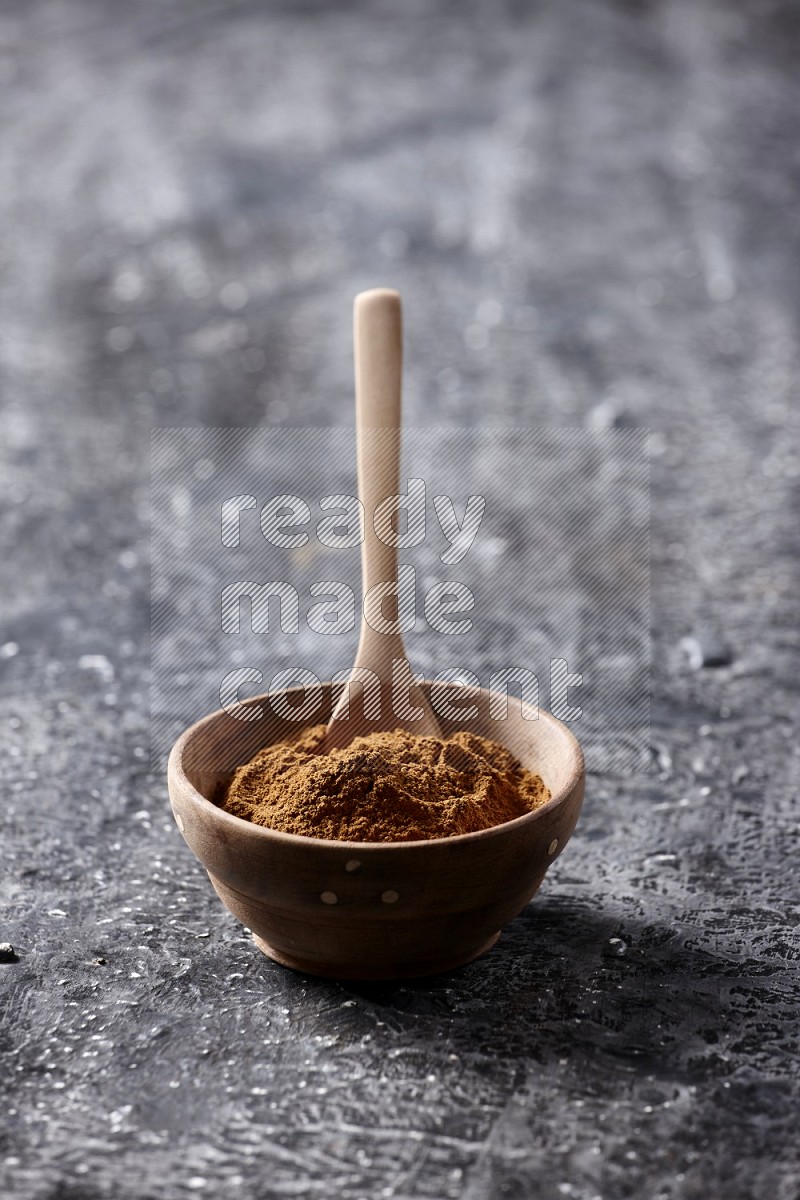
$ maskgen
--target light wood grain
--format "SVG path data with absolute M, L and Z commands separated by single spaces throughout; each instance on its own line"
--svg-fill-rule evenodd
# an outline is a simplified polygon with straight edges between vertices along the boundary
M 399 293 L 389 289 L 376 289 L 358 294 L 354 303 L 354 332 L 358 492 L 364 511 L 364 538 L 362 544 L 362 592 L 365 597 L 370 589 L 382 582 L 397 583 L 397 549 L 380 538 L 375 531 L 374 516 L 379 503 L 399 493 L 402 369 L 402 311 Z M 333 713 L 326 735 L 326 748 L 344 747 L 358 736 L 382 730 L 406 729 L 419 735 L 439 736 L 439 724 L 425 694 L 413 679 L 400 632 L 381 632 L 370 623 L 362 611 L 359 643 L 351 676 Z M 365 669 L 374 673 L 381 684 L 380 716 L 369 720 L 364 711 L 363 686 L 356 673 Z M 409 706 L 416 711 L 409 717 L 392 702 L 393 663 L 403 679 Z M 389 621 L 397 617 L 396 608 L 386 605 L 385 615 Z

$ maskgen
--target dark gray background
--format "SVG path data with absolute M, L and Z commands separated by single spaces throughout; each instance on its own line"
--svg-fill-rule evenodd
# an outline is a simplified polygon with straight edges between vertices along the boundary
M 16 1200 L 178 1197 L 363 1197 L 796 1198 L 797 829 L 791 794 L 797 783 L 796 495 L 800 11 L 792 2 L 522 3 L 100 3 L 8 0 L 0 11 L 1 118 L 2 630 L 3 929 L 20 961 L 2 965 L 2 1191 Z M 651 776 L 590 775 L 584 818 L 539 896 L 482 962 L 424 984 L 369 987 L 314 981 L 266 962 L 219 904 L 168 817 L 164 779 L 148 773 L 148 446 L 153 425 L 346 424 L 351 418 L 350 304 L 353 292 L 379 282 L 401 287 L 407 304 L 407 419 L 652 429 L 653 679 Z M 699 656 L 730 663 L 696 668 L 680 642 L 700 633 Z

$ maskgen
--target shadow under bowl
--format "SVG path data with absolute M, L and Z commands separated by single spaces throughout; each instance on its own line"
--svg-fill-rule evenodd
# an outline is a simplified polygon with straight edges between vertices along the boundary
M 205 868 L 222 903 L 253 932 L 257 947 L 277 962 L 311 974 L 348 979 L 380 980 L 427 975 L 454 968 L 472 960 L 493 946 L 503 926 L 520 912 L 535 894 L 548 868 L 564 848 L 576 824 L 584 794 L 584 758 L 575 736 L 557 719 L 509 697 L 507 717 L 498 720 L 490 715 L 490 692 L 483 688 L 474 701 L 478 710 L 474 717 L 440 721 L 444 736 L 464 728 L 505 745 L 530 770 L 542 776 L 552 798 L 539 809 L 493 828 L 458 836 L 414 842 L 343 842 L 288 834 L 254 824 L 224 811 L 215 803 L 237 767 L 250 760 L 258 750 L 297 731 L 298 720 L 276 714 L 268 694 L 243 702 L 252 719 L 235 718 L 223 710 L 210 714 L 184 732 L 172 748 L 168 769 L 168 786 L 174 816 L 183 837 Z M 304 724 L 317 724 L 329 719 L 332 686 L 323 684 L 323 704 Z M 280 694 L 292 708 L 303 702 L 302 688 Z

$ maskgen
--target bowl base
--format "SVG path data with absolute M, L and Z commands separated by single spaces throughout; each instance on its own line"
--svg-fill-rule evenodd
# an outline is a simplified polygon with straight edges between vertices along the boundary
M 264 955 L 284 966 L 310 975 L 347 980 L 376 981 L 417 978 L 446 972 L 468 964 L 486 953 L 497 941 L 500 935 L 500 930 L 482 944 L 465 955 L 433 962 L 399 964 L 395 966 L 385 965 L 372 968 L 314 962 L 291 956 L 277 950 L 257 935 L 252 935 L 256 946 Z

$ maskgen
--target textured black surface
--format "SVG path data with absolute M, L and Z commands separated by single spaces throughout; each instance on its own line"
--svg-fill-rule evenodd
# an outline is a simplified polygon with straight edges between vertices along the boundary
M 2 477 L 2 929 L 20 961 L 0 964 L 3 1115 L 0 1192 L 19 1200 L 208 1196 L 646 1198 L 797 1197 L 797 742 L 796 521 L 798 138 L 800 23 L 793 2 L 357 4 L 31 2 L 2 7 Z M 152 425 L 342 424 L 350 420 L 350 298 L 376 280 L 400 286 L 407 301 L 408 419 L 653 429 L 653 774 L 631 778 L 592 774 L 580 829 L 539 896 L 482 962 L 417 986 L 355 987 L 299 977 L 265 961 L 217 902 L 167 816 L 164 779 L 148 774 L 148 443 Z M 713 628 L 731 663 L 695 669 L 683 642 Z

